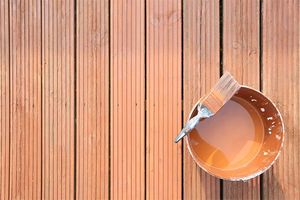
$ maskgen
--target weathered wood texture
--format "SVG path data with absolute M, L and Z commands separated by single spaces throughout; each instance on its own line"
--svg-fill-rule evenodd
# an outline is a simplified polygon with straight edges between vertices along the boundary
M 183 10 L 183 26 L 184 42 L 183 50 L 184 54 L 183 73 L 184 74 L 183 83 L 184 94 L 183 98 L 184 102 L 183 106 L 184 114 L 184 123 L 187 119 L 191 110 L 200 97 L 206 94 L 215 83 L 219 77 L 220 65 L 220 49 L 219 38 L 220 34 L 219 25 L 219 1 L 207 1 L 190 0 L 184 1 Z M 220 196 L 220 181 L 200 169 L 192 159 L 186 147 L 184 145 L 184 175 L 183 179 L 184 193 L 184 199 L 218 199 Z
M 41 151 L 42 147 L 41 120 L 41 99 L 42 95 L 41 88 L 41 35 L 41 1 L 37 0 L 28 1 L 10 0 L 10 43 L 11 53 L 10 58 L 11 80 L 10 84 L 11 100 L 11 107 L 10 134 L 11 138 L 10 159 L 10 199 L 41 199 L 41 194 L 42 175 L 41 168 Z
M 284 147 L 279 159 L 270 170 L 265 173 L 263 187 L 264 195 L 264 199 L 298 199 L 300 195 L 300 180 L 299 169 L 300 157 L 299 138 L 300 106 L 299 102 L 300 92 L 300 59 L 300 37 L 299 33 L 300 1 L 263 1 L 263 88 L 263 92 L 273 100 L 281 112 L 285 123 L 285 128 L 286 132 L 285 136 Z
M 260 82 L 259 43 L 259 28 L 260 4 L 259 0 L 245 0 L 247 1 L 232 0 L 232 1 L 223 1 L 223 70 L 228 71 L 242 84 L 247 85 L 259 90 L 260 86 Z M 223 194 L 224 199 L 260 199 L 260 179 L 258 177 L 245 182 L 238 182 L 224 181 Z
M 9 22 L 8 1 L 1 1 L 0 4 L 0 199 L 8 199 L 9 197 L 9 151 L 10 147 L 9 138 L 9 125 L 10 127 L 9 121 L 10 101 L 9 94 L 10 96 L 9 87 Z
M 181 113 L 182 107 L 181 96 L 182 88 L 181 83 L 182 79 L 181 58 L 181 29 L 182 21 L 181 14 L 182 6 L 180 0 L 147 0 L 146 8 L 147 18 L 146 16 L 147 54 L 147 114 L 146 118 L 147 128 L 146 132 L 147 136 L 147 140 L 146 193 L 146 199 L 180 199 L 182 195 L 182 150 L 181 144 L 174 144 L 173 141 L 181 127 Z
M 77 0 L 77 27 L 76 34 L 77 47 L 76 60 L 77 64 L 76 89 L 76 106 L 77 120 L 76 124 L 77 146 L 76 189 L 76 195 L 77 199 L 108 199 L 109 191 L 109 99 L 109 17 L 109 5 L 107 0 L 100 1 L 94 0 Z
M 74 50 L 74 4 L 73 0 L 59 1 L 46 0 L 42 2 L 42 18 L 43 20 L 42 33 L 42 109 L 43 113 L 42 118 L 42 176 L 42 199 L 74 199 L 74 141 L 75 137 L 74 132 Z
M 111 2 L 111 96 L 111 195 L 112 199 L 144 199 L 145 193 L 145 100 L 145 28 L 145 2 L 138 0 L 131 1 L 113 0 Z

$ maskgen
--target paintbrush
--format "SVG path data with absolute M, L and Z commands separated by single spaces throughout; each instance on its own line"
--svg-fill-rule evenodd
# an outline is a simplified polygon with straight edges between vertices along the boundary
M 191 132 L 200 121 L 202 119 L 208 118 L 212 116 L 222 108 L 225 103 L 229 101 L 234 94 L 239 90 L 241 86 L 230 74 L 230 73 L 227 72 L 223 74 L 223 75 L 216 84 L 211 90 L 208 95 L 205 96 L 203 101 L 197 105 L 197 114 L 187 122 L 185 126 L 180 132 L 176 138 L 175 143 L 179 141 L 190 132 Z

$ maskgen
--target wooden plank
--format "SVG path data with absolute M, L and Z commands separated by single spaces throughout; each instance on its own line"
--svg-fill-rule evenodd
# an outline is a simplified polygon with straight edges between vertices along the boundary
M 300 72 L 299 68 L 300 64 L 300 26 L 299 22 L 300 14 L 300 2 L 287 0 L 283 1 L 268 1 L 263 2 L 263 92 L 272 99 L 278 107 L 282 114 L 285 125 L 285 138 L 283 150 L 272 168 L 265 173 L 263 187 L 264 199 L 298 199 L 300 195 L 300 177 L 299 173 L 300 153 L 300 135 L 299 137 L 300 107 L 299 101 L 300 95 Z
M 10 0 L 10 36 L 11 54 L 10 58 L 11 64 L 11 81 L 10 85 L 11 93 L 11 120 L 10 124 L 11 130 L 11 145 L 10 189 L 10 198 L 15 199 L 41 199 L 41 147 L 41 115 L 42 117 L 41 108 L 41 53 L 41 5 L 39 0 L 24 1 L 16 0 Z
M 250 86 L 259 90 L 260 79 L 259 56 L 259 0 L 250 0 L 244 1 L 235 0 L 231 1 L 224 1 L 223 6 L 223 61 L 224 71 L 228 71 L 241 83 Z M 260 199 L 260 181 L 258 177 L 245 182 L 238 182 L 224 181 L 223 195 L 224 199 Z
M 181 127 L 181 113 L 182 109 L 181 94 L 182 90 L 181 85 L 182 78 L 181 63 L 181 29 L 182 21 L 181 16 L 182 6 L 180 0 L 147 0 L 146 3 L 147 14 L 146 18 L 147 52 L 146 58 L 147 62 L 147 114 L 146 119 L 147 128 L 146 133 L 147 137 L 146 184 L 146 199 L 181 199 L 182 195 L 182 147 L 181 143 L 175 145 L 173 142 Z
M 1 1 L 0 4 L 0 199 L 9 199 L 9 150 L 10 146 L 9 141 L 9 81 L 9 24 L 8 1 Z
M 80 0 L 77 3 L 77 148 L 77 187 L 76 199 L 108 199 L 109 163 L 109 95 L 109 47 L 108 0 L 101 1 L 93 0 L 84 1 Z
M 187 0 L 189 1 L 184 1 L 184 23 L 184 72 L 184 121 L 186 121 L 192 108 L 197 101 L 210 90 L 217 80 L 219 76 L 220 57 L 219 50 L 219 0 L 209 1 Z M 218 199 L 220 196 L 220 183 L 219 179 L 212 177 L 198 167 L 190 155 L 186 147 L 184 147 L 184 199 Z
M 43 111 L 42 124 L 42 170 L 43 174 L 42 187 L 42 199 L 74 199 L 74 152 L 74 95 L 74 4 L 73 0 L 63 1 L 63 2 L 48 0 L 42 2 L 43 25 L 42 36 L 42 70 L 43 74 L 42 91 L 42 107 Z
M 144 101 L 145 95 L 145 43 L 144 18 L 145 5 L 144 1 L 136 0 L 132 1 L 112 0 L 111 3 L 111 199 L 144 199 L 145 193 L 145 107 Z

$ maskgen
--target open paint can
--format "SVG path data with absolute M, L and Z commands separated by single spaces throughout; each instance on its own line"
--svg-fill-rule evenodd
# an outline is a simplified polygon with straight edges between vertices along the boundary
M 185 139 L 188 149 L 194 160 L 203 170 L 210 174 L 219 178 L 233 181 L 246 180 L 253 178 L 261 174 L 269 168 L 275 161 L 278 157 L 284 141 L 284 126 L 281 114 L 272 101 L 259 91 L 243 85 L 236 94 L 213 116 L 199 122 L 195 128 Z M 196 103 L 189 116 L 189 120 L 197 113 L 196 106 L 201 102 L 201 98 L 200 101 Z

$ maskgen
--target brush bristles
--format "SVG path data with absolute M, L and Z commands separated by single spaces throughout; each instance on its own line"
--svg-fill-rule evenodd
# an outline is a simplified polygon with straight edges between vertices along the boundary
M 232 96 L 240 89 L 241 86 L 227 71 L 219 80 L 215 86 L 212 89 L 203 102 L 203 104 L 209 108 L 213 113 L 215 113 L 228 101 L 229 101 Z

